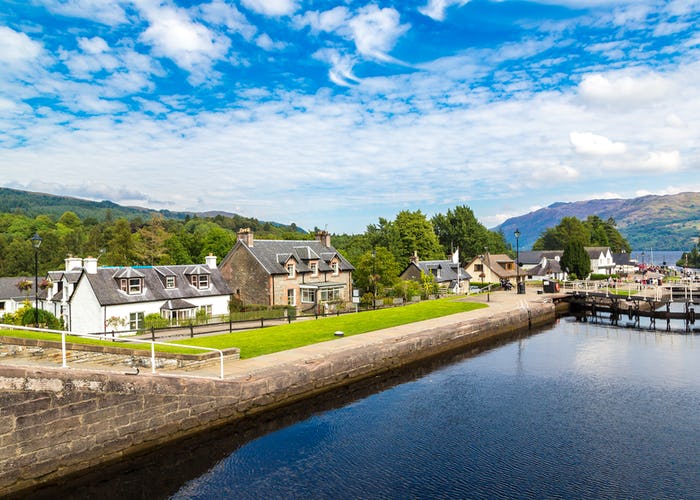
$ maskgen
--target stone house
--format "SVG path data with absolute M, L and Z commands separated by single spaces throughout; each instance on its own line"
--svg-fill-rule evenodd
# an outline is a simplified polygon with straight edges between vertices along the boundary
M 221 272 L 236 297 L 246 304 L 257 304 L 269 306 L 292 306 L 301 311 L 325 312 L 339 304 L 350 302 L 352 297 L 352 272 L 354 268 L 331 244 L 329 232 L 320 231 L 314 240 L 263 240 L 254 238 L 254 233 L 248 228 L 238 231 L 238 240 L 221 264 Z
M 466 272 L 471 275 L 473 280 L 478 280 L 485 283 L 498 283 L 502 281 L 508 281 L 515 285 L 518 275 L 522 282 L 525 278 L 525 272 L 521 270 L 517 271 L 515 261 L 505 254 L 491 254 L 487 253 L 474 257 L 466 266 Z
M 457 250 L 450 259 L 421 261 L 416 253 L 412 256 L 409 264 L 400 275 L 401 280 L 411 280 L 420 282 L 423 274 L 432 276 L 434 280 L 440 287 L 448 289 L 454 293 L 466 293 L 469 289 L 471 277 L 459 263 L 459 255 Z
M 101 333 L 139 330 L 144 327 L 144 317 L 150 314 L 158 314 L 175 324 L 194 318 L 200 310 L 210 316 L 227 315 L 231 291 L 216 266 L 216 256 L 208 256 L 205 264 L 156 266 L 110 267 L 98 267 L 96 258 L 67 257 L 65 271 L 53 271 L 48 274 L 52 284 L 41 296 L 43 308 L 63 319 L 68 330 L 78 333 Z

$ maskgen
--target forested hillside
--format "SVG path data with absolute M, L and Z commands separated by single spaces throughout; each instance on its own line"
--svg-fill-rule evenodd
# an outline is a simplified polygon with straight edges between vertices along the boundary
M 631 199 L 609 199 L 582 201 L 570 203 L 557 203 L 524 215 L 509 219 L 495 229 L 503 232 L 509 240 L 516 227 L 521 231 L 521 248 L 530 248 L 547 229 L 556 226 L 564 217 L 574 217 L 583 220 L 590 216 L 597 216 L 603 220 L 614 219 L 617 228 L 630 244 L 633 250 L 683 250 L 692 248 L 700 231 L 700 193 L 689 193 L 661 196 L 647 196 Z

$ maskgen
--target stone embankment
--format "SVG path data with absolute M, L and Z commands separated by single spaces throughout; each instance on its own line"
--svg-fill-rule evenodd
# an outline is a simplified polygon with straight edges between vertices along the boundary
M 120 374 L 34 366 L 0 366 L 0 494 L 23 494 L 40 484 L 58 480 L 71 474 L 231 422 L 278 408 L 363 379 L 444 353 L 491 341 L 529 327 L 552 322 L 555 318 L 555 306 L 551 300 L 524 300 L 524 296 L 491 294 L 489 308 L 370 333 L 336 339 L 323 343 L 252 359 L 231 361 L 226 364 L 224 380 L 184 377 Z

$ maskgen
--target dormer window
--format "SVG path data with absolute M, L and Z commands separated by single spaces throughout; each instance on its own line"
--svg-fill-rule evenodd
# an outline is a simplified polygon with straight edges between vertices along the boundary
M 310 263 L 311 275 L 315 277 L 316 276 L 318 276 L 318 264 L 319 263 L 314 262 Z
M 142 294 L 143 282 L 142 278 L 121 278 L 120 281 L 120 289 L 124 292 L 130 295 Z
M 201 289 L 205 289 L 209 287 L 209 276 L 204 274 L 200 275 L 190 275 L 191 284 L 196 288 Z
M 336 276 L 339 274 L 339 266 L 337 261 L 335 261 L 331 263 L 331 267 L 333 271 L 333 275 Z
M 176 283 L 175 276 L 167 276 L 165 282 L 166 280 L 166 289 L 172 289 L 176 288 Z
M 288 277 L 290 278 L 294 278 L 295 276 L 295 264 L 291 262 L 287 264 L 286 268 L 288 273 Z

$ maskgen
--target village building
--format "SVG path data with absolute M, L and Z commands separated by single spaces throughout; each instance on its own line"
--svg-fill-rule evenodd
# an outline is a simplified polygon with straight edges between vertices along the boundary
M 403 280 L 412 280 L 420 283 L 423 275 L 431 276 L 441 289 L 446 289 L 453 293 L 459 294 L 466 293 L 469 289 L 471 277 L 464 268 L 459 265 L 459 254 L 456 250 L 450 259 L 421 261 L 416 253 L 410 257 L 410 263 L 399 276 Z
M 4 277 L 0 278 L 0 316 L 10 313 L 13 313 L 22 308 L 23 304 L 28 304 L 34 308 L 35 294 L 34 290 L 35 286 L 35 277 L 31 277 Z
M 352 300 L 352 273 L 355 267 L 331 245 L 330 233 L 319 230 L 315 240 L 271 240 L 255 239 L 253 231 L 246 227 L 238 232 L 238 241 L 221 263 L 221 273 L 233 292 L 234 296 L 245 304 L 256 304 L 270 306 L 291 306 L 300 311 L 317 312 L 328 312 Z
M 518 277 L 523 281 L 525 277 L 524 271 L 517 269 L 515 261 L 505 254 L 491 254 L 487 252 L 485 254 L 474 257 L 466 266 L 466 271 L 474 280 L 478 280 L 482 283 L 501 283 L 508 282 L 512 285 L 517 285 L 516 281 Z
M 144 317 L 156 313 L 174 325 L 201 316 L 209 317 L 227 314 L 231 291 L 217 268 L 215 256 L 208 256 L 205 264 L 156 266 L 110 267 L 98 267 L 96 258 L 84 258 L 70 257 L 66 259 L 65 270 L 48 272 L 48 277 L 52 285 L 41 294 L 42 307 L 63 320 L 67 329 L 77 333 L 95 333 L 136 331 L 144 328 Z

